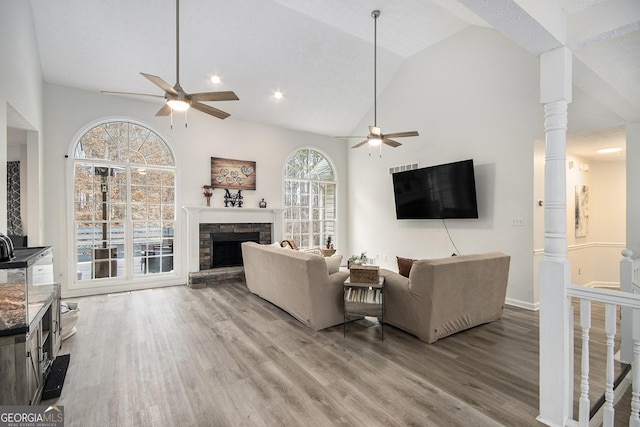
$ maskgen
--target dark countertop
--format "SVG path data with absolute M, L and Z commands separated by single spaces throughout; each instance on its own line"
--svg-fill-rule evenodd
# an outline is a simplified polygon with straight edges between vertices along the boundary
M 9 261 L 0 262 L 0 269 L 4 269 L 25 268 L 33 264 L 38 258 L 42 254 L 46 251 L 51 249 L 50 245 L 45 247 L 40 247 L 18 248 L 14 249 L 15 258 Z

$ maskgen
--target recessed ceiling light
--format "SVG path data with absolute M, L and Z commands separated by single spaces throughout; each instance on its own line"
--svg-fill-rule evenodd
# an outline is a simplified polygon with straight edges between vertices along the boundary
M 280 91 L 275 91 L 273 95 L 273 97 L 277 100 L 279 100 L 283 98 L 283 93 Z
M 602 148 L 597 150 L 597 153 L 602 154 L 613 153 L 617 153 L 622 151 L 622 149 L 618 147 L 608 147 L 606 148 Z
M 221 83 L 221 79 L 220 76 L 216 75 L 212 75 L 210 79 L 210 81 L 214 84 L 219 84 Z

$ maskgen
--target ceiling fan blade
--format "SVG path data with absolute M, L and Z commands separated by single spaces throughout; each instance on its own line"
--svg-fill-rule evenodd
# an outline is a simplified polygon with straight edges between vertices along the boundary
M 382 141 L 385 144 L 395 148 L 396 147 L 397 147 L 403 144 L 396 141 L 389 139 L 385 137 Z
M 205 113 L 221 119 L 224 119 L 230 116 L 230 114 L 210 106 L 197 102 L 192 102 L 191 107 Z
M 334 138 L 339 139 L 352 139 L 356 138 L 357 139 L 366 138 L 366 136 L 361 136 L 355 135 L 357 136 L 334 136 Z
M 369 130 L 372 135 L 380 136 L 381 134 L 380 128 L 375 126 L 369 126 Z
M 171 107 L 167 104 L 165 104 L 156 114 L 156 116 L 166 116 L 171 114 Z
M 160 77 L 144 73 L 139 73 L 166 92 L 173 95 L 178 96 L 178 92 L 161 78 Z
M 113 95 L 134 96 L 142 96 L 158 98 L 163 98 L 165 97 L 161 95 L 157 95 L 138 93 L 126 92 L 106 91 L 101 91 L 101 93 L 106 94 Z
M 367 141 L 369 140 L 365 140 L 351 147 L 352 148 L 357 148 L 369 142 Z
M 236 94 L 232 91 L 225 91 L 221 92 L 213 92 L 197 93 L 188 95 L 192 101 L 202 102 L 200 101 L 226 101 L 239 100 Z
M 393 138 L 408 137 L 419 136 L 419 133 L 416 131 L 408 131 L 410 132 L 405 132 L 393 133 L 384 135 L 386 139 L 387 138 Z

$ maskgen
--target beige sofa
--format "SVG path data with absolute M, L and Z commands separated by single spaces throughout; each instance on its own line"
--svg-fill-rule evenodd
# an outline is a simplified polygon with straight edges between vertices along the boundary
M 497 252 L 482 254 L 457 256 L 438 259 L 415 260 L 407 278 L 395 272 L 383 269 L 381 273 L 384 277 L 385 312 L 384 321 L 416 336 L 427 343 L 433 343 L 439 339 L 475 326 L 501 318 L 506 295 L 510 260 L 510 256 Z
M 241 246 L 247 287 L 253 293 L 281 308 L 312 329 L 319 330 L 343 323 L 343 283 L 349 275 L 348 271 L 339 271 L 329 274 L 327 263 L 322 256 L 269 245 L 261 245 L 254 242 L 243 242 Z

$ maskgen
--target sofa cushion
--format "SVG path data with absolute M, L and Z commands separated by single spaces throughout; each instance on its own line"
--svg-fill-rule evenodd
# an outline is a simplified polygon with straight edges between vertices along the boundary
M 342 255 L 334 255 L 330 257 L 324 257 L 325 261 L 327 265 L 328 274 L 332 274 L 339 271 L 340 264 L 342 260 Z
M 317 247 L 313 248 L 301 249 L 300 251 L 307 253 L 310 253 L 316 255 L 322 256 L 322 252 L 321 252 L 320 248 Z
M 398 266 L 399 274 L 405 277 L 409 277 L 410 271 L 414 261 L 416 261 L 416 260 L 408 258 L 398 257 L 397 255 L 397 262 Z

